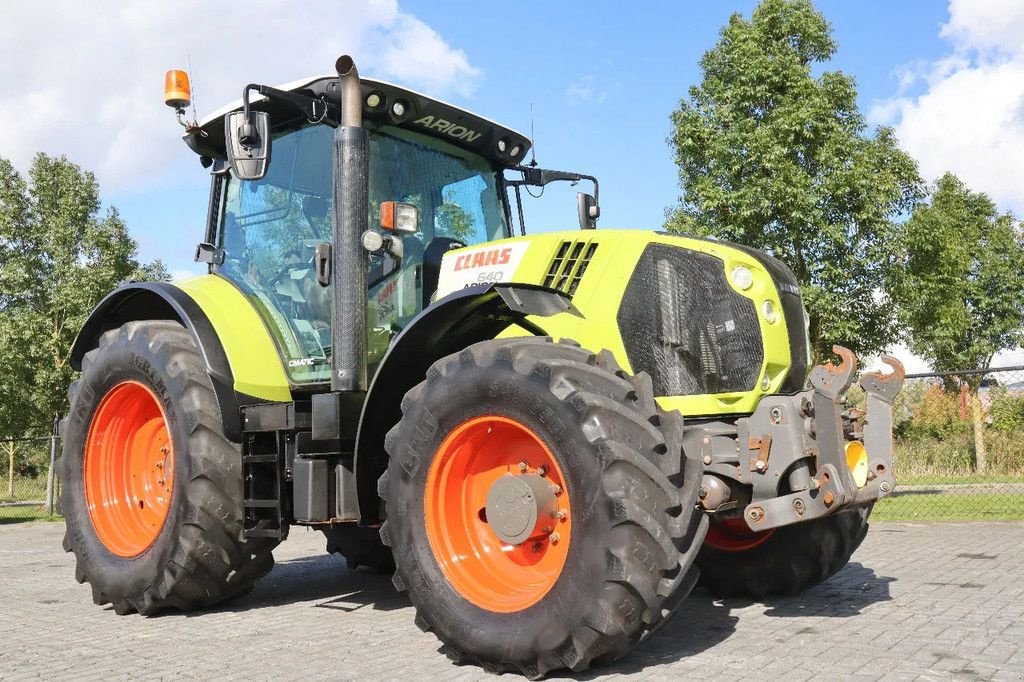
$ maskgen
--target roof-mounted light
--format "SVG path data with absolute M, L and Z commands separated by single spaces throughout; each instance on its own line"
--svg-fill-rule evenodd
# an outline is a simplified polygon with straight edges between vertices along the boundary
M 178 69 L 167 70 L 165 77 L 165 86 L 164 90 L 165 104 L 173 108 L 177 111 L 182 111 L 191 104 L 191 88 L 188 74 L 186 71 Z

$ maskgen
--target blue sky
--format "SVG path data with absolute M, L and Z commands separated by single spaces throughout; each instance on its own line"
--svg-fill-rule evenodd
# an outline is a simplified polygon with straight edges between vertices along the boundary
M 501 3 L 439 2 L 403 2 L 400 7 L 435 29 L 449 46 L 462 50 L 479 73 L 472 94 L 442 93 L 447 99 L 529 134 L 532 104 L 538 162 L 544 166 L 593 174 L 602 181 L 602 226 L 659 228 L 666 208 L 678 195 L 677 175 L 666 140 L 670 130 L 668 116 L 691 84 L 699 81 L 698 59 L 717 39 L 718 32 L 734 10 L 749 16 L 754 3 L 720 1 L 636 3 L 625 13 L 622 3 L 598 2 L 586 6 L 541 2 L 517 2 L 512 13 Z M 946 49 L 938 28 L 949 17 L 945 5 L 936 1 L 850 3 L 834 0 L 817 3 L 833 24 L 840 48 L 833 66 L 854 75 L 858 82 L 861 106 L 867 112 L 875 101 L 887 98 L 899 91 L 897 67 L 915 60 L 933 60 Z M 208 178 L 196 162 L 168 187 L 126 188 L 105 195 L 122 213 L 140 244 L 143 259 L 163 258 L 173 271 L 191 268 L 192 244 L 199 240 L 206 207 Z M 527 225 L 538 230 L 575 226 L 575 188 L 553 186 L 532 208 Z M 169 111 L 162 134 L 175 137 L 179 133 Z M 200 101 L 207 111 L 225 102 Z

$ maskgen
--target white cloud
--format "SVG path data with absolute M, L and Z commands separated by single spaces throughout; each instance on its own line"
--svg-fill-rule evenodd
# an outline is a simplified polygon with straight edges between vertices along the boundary
M 394 80 L 439 96 L 470 96 L 482 76 L 463 51 L 453 47 L 421 20 L 399 9 L 397 0 L 370 0 L 365 2 L 297 3 L 278 0 L 255 3 L 211 3 L 191 0 L 108 3 L 99 9 L 92 3 L 46 1 L 6 4 L 0 27 L 0 154 L 24 169 L 37 151 L 67 155 L 84 167 L 96 171 L 105 189 L 126 189 L 156 185 L 170 165 L 189 158 L 172 113 L 162 102 L 163 75 L 168 68 L 185 68 L 190 56 L 194 97 L 200 116 L 238 98 L 246 82 L 278 83 L 330 72 L 337 56 L 345 52 L 355 56 L 362 75 Z
M 184 280 L 205 273 L 205 267 L 198 264 L 190 269 L 187 268 L 175 269 L 170 272 L 171 280 L 175 282 Z
M 595 76 L 591 75 L 586 75 L 569 85 L 565 91 L 565 95 L 569 102 L 573 104 L 580 103 L 594 103 L 599 104 L 604 102 L 607 96 L 607 92 L 598 86 Z
M 986 192 L 1004 207 L 1024 212 L 1024 184 L 1019 183 L 1020 159 L 1024 157 L 1024 4 L 1016 0 L 949 0 L 950 21 L 941 28 L 941 35 L 951 41 L 952 53 L 934 62 L 916 62 L 897 69 L 901 89 L 896 97 L 876 103 L 869 115 L 875 122 L 893 124 L 902 146 L 918 159 L 922 174 L 931 180 L 948 170 L 957 174 L 973 189 Z M 923 87 L 919 94 L 907 95 L 916 84 Z

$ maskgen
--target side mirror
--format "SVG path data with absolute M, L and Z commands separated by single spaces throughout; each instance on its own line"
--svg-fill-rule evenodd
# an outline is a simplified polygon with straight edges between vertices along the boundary
M 248 121 L 244 112 L 233 112 L 225 115 L 225 143 L 228 159 L 235 177 L 244 180 L 259 180 L 265 176 L 270 163 L 271 151 L 270 116 L 267 112 L 250 111 Z
M 592 195 L 581 192 L 577 194 L 577 204 L 579 225 L 581 229 L 595 229 L 597 220 L 600 216 L 600 209 L 596 199 Z

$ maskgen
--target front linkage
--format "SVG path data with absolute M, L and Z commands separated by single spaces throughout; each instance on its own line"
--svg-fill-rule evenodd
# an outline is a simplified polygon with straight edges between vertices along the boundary
M 838 366 L 831 363 L 816 366 L 810 374 L 810 389 L 797 394 L 765 397 L 752 415 L 732 423 L 712 422 L 688 430 L 688 447 L 698 448 L 705 466 L 701 495 L 701 506 L 720 520 L 741 515 L 750 530 L 758 532 L 827 516 L 841 509 L 868 506 L 891 492 L 895 484 L 892 471 L 892 406 L 904 380 L 904 368 L 898 360 L 888 355 L 881 359 L 894 370 L 887 374 L 864 372 L 859 381 L 867 396 L 866 411 L 845 409 L 845 396 L 853 381 L 858 362 L 853 351 L 837 346 L 832 349 L 842 359 Z

